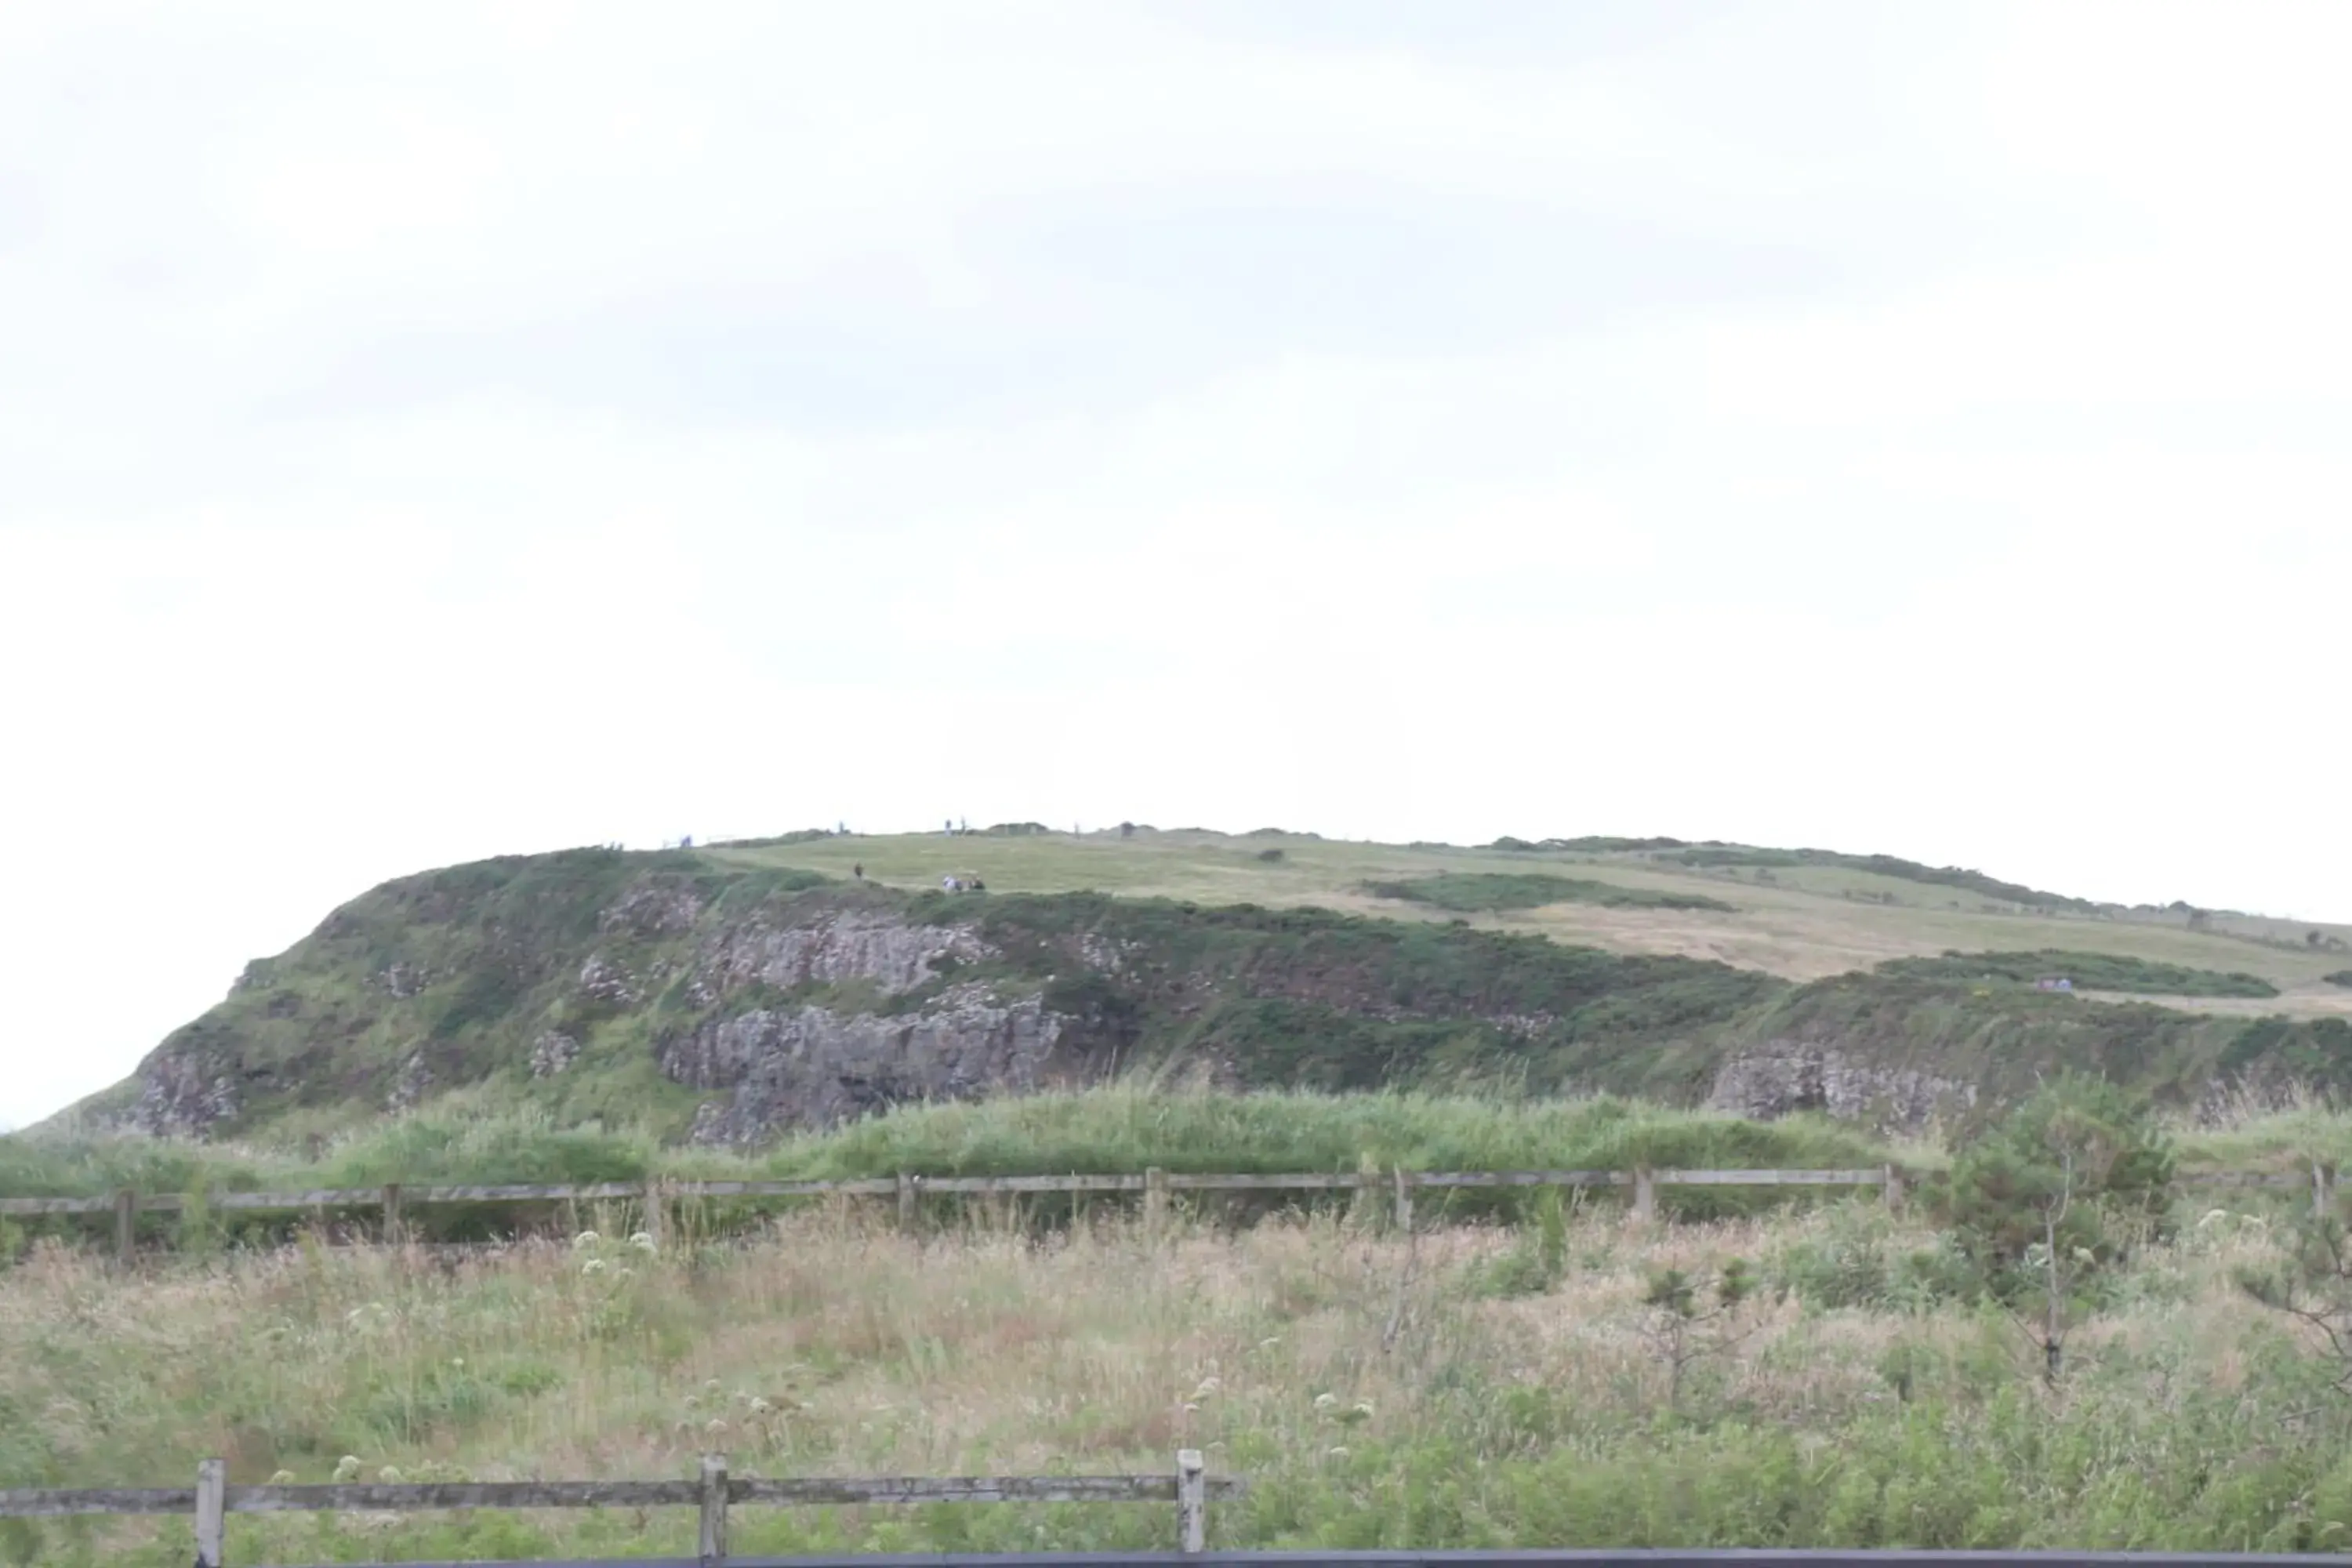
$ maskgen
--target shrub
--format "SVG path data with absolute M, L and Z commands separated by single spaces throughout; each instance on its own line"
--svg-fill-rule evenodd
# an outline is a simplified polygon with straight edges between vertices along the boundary
M 1864 1309 L 1909 1314 L 1926 1312 L 1944 1303 L 1969 1299 L 1979 1293 L 1979 1284 L 1967 1258 L 1947 1236 L 1926 1247 L 1904 1248 L 1896 1245 L 1894 1223 L 1881 1206 L 1850 1203 L 1832 1209 L 1820 1227 L 1789 1244 L 1771 1260 L 1768 1277 L 1775 1289 L 1819 1310 Z
M 1955 1159 L 1948 1197 L 1954 1230 L 1989 1291 L 2013 1314 L 2043 1352 L 2046 1376 L 2053 1382 L 2061 1374 L 2065 1337 L 2096 1304 L 2094 1288 L 2128 1256 L 2129 1221 L 2153 1222 L 2168 1202 L 2174 1161 L 2168 1142 L 2137 1106 L 2105 1081 L 2069 1075 L 2035 1094 L 1979 1136 Z
M 1609 907 L 1664 909 L 1731 912 L 1735 906 L 1701 895 L 1624 887 L 1603 882 L 1530 872 L 1527 873 L 1444 873 L 1417 879 L 1367 882 L 1364 889 L 1376 897 L 1422 903 L 1460 912 L 1516 910 L 1570 902 Z
M 2263 998 L 2278 996 L 2278 987 L 2262 977 L 2241 972 L 2220 972 L 2107 953 L 2053 950 L 2024 952 L 1948 952 L 1935 958 L 1904 958 L 1879 964 L 1878 973 L 1965 984 L 1992 981 L 2029 984 L 2044 976 L 2063 976 L 2081 989 L 2153 994 Z

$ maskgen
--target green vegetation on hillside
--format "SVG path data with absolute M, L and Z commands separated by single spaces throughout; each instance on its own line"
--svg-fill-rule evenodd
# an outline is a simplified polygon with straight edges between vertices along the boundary
M 1976 1088 L 1989 1106 L 2023 1096 L 2049 1076 L 2068 1069 L 2104 1076 L 2162 1104 L 2193 1106 L 2217 1085 L 2255 1081 L 2277 1089 L 2294 1085 L 2329 1094 L 2352 1090 L 2352 1021 L 2338 1017 L 2250 1019 L 2187 1013 L 2143 1003 L 2105 1003 L 2020 987 L 1980 988 L 1897 973 L 1843 975 L 1792 990 L 1739 1025 L 1739 1038 L 1825 1044 L 1872 1065 L 1915 1070 Z
M 1878 973 L 1960 983 L 1994 981 L 2029 984 L 2046 977 L 2065 977 L 2078 989 L 2163 995 L 2266 998 L 2278 996 L 2278 987 L 2259 976 L 2239 972 L 2225 973 L 2105 953 L 2054 950 L 2004 952 L 1947 952 L 1939 957 L 1895 959 L 1878 966 Z
M 1350 916 L 1313 909 L 1212 908 L 1094 895 L 1017 896 L 959 902 L 950 894 L 923 894 L 907 907 L 916 921 L 968 918 L 1003 957 L 958 975 L 1043 983 L 1045 1004 L 1118 1042 L 1127 1061 L 1204 1067 L 1249 1088 L 1339 1090 L 1485 1088 L 1538 1094 L 1606 1084 L 1595 1076 L 1610 1059 L 1717 1028 L 1783 986 L 1773 978 L 1717 963 L 1569 948 L 1538 937 Z M 1114 970 L 1071 973 L 1069 945 L 1084 940 L 1121 955 Z
M 1568 838 L 1553 837 L 1533 842 L 1507 836 L 1496 839 L 1487 847 L 1497 851 L 1518 852 L 1554 851 L 1589 853 L 1605 853 L 1680 848 L 1686 847 L 1685 841 L 1670 837 L 1633 837 L 1594 835 Z
M 1728 846 L 1690 846 L 1664 858 L 1692 868 L 1758 867 L 1769 868 L 1829 866 L 1966 891 L 1979 896 L 2034 909 L 2095 914 L 2101 907 L 2089 900 L 2047 892 L 1958 868 L 1934 868 L 1893 856 L 1852 854 L 1819 849 L 1783 850 Z
M 1532 909 L 1564 903 L 1583 903 L 1605 907 L 1734 912 L 1734 905 L 1704 895 L 1658 890 L 1538 873 L 1444 873 L 1414 879 L 1368 882 L 1364 889 L 1376 897 L 1418 902 L 1457 912 L 1495 912 Z
M 2322 977 L 2326 984 L 2352 989 L 2352 968 L 2330 973 Z

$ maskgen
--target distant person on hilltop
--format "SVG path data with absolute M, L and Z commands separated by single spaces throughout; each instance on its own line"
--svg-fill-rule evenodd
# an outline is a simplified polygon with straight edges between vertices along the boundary
M 853 875 L 856 879 L 862 881 L 864 878 L 864 872 L 861 861 L 853 865 Z

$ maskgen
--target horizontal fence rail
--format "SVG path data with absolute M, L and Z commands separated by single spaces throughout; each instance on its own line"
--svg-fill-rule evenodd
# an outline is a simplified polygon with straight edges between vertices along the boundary
M 1180 1450 L 1173 1473 L 1156 1475 L 937 1478 L 752 1478 L 730 1476 L 725 1456 L 705 1456 L 699 1480 L 541 1481 L 228 1486 L 223 1460 L 203 1461 L 194 1488 L 0 1489 L 0 1519 L 104 1515 L 191 1515 L 195 1519 L 198 1568 L 224 1568 L 226 1517 L 232 1514 L 307 1511 L 414 1512 L 481 1509 L 496 1510 L 695 1507 L 701 1510 L 699 1563 L 725 1563 L 728 1512 L 731 1506 L 835 1506 L 1026 1502 L 1173 1502 L 1180 1552 L 1196 1554 L 1205 1549 L 1206 1504 L 1245 1496 L 1246 1483 L 1238 1478 L 1208 1476 L 1198 1450 Z
M 107 1195 L 0 1197 L 0 1216 L 113 1215 L 119 1252 L 130 1256 L 140 1214 L 182 1214 L 197 1207 L 225 1213 L 314 1213 L 379 1210 L 387 1237 L 396 1237 L 404 1210 L 485 1204 L 633 1202 L 643 1205 L 649 1233 L 659 1242 L 675 1205 L 696 1200 L 824 1197 L 896 1198 L 900 1223 L 911 1223 L 921 1197 L 1140 1194 L 1148 1224 L 1164 1220 L 1169 1195 L 1177 1193 L 1392 1193 L 1398 1222 L 1408 1226 L 1415 1191 L 1628 1188 L 1636 1215 L 1654 1215 L 1656 1189 L 1669 1187 L 1880 1187 L 1891 1206 L 1900 1206 L 1912 1176 L 1897 1166 L 1811 1169 L 1679 1169 L 1213 1173 L 1173 1173 L 1156 1167 L 1140 1173 L 932 1177 L 908 1173 L 891 1177 L 826 1180 L 671 1180 L 583 1184 L 439 1184 L 203 1194 L 144 1194 L 126 1188 Z M 2176 1180 L 2189 1186 L 2311 1192 L 2315 1206 L 2324 1206 L 2335 1184 L 2334 1171 L 2316 1165 L 2310 1173 L 2217 1172 L 2180 1173 Z

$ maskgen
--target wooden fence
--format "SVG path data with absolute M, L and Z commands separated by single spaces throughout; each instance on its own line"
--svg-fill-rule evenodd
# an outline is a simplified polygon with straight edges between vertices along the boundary
M 1184 1173 L 1154 1167 L 1141 1173 L 935 1177 L 908 1173 L 872 1179 L 703 1181 L 658 1179 L 643 1183 L 477 1184 L 207 1193 L 199 1199 L 205 1210 L 231 1213 L 310 1213 L 322 1220 L 329 1210 L 377 1210 L 385 1239 L 401 1237 L 403 1214 L 420 1207 L 488 1204 L 633 1202 L 642 1205 L 646 1228 L 658 1246 L 666 1242 L 676 1205 L 691 1200 L 822 1197 L 895 1199 L 898 1224 L 911 1228 L 924 1195 L 995 1196 L 1140 1194 L 1147 1227 L 1156 1233 L 1164 1224 L 1172 1194 L 1182 1193 L 1351 1193 L 1365 1200 L 1391 1202 L 1398 1227 L 1411 1229 L 1416 1194 L 1428 1191 L 1530 1188 L 1625 1188 L 1637 1219 L 1654 1216 L 1657 1189 L 1667 1187 L 1880 1187 L 1889 1206 L 1901 1206 L 1909 1180 L 1901 1166 L 1886 1165 L 1845 1169 L 1676 1169 L 1251 1173 Z M 193 1206 L 190 1197 L 171 1194 L 144 1194 L 125 1187 L 108 1196 L 0 1197 L 0 1217 L 113 1214 L 117 1252 L 127 1260 L 134 1251 L 139 1215 L 180 1213 Z M 2309 1173 L 2185 1173 L 2176 1179 L 2189 1186 L 2310 1190 L 2315 1208 L 2324 1208 L 2336 1180 L 2334 1171 L 2315 1163 Z
M 699 1562 L 715 1565 L 727 1562 L 729 1509 L 739 1504 L 778 1506 L 911 1504 L 951 1502 L 1173 1502 L 1179 1551 L 1190 1554 L 1205 1551 L 1207 1501 L 1240 1498 L 1247 1488 L 1240 1479 L 1207 1476 L 1198 1450 L 1180 1450 L 1172 1475 L 775 1479 L 731 1477 L 725 1456 L 705 1456 L 697 1480 L 656 1481 L 423 1483 L 229 1486 L 222 1459 L 201 1461 L 194 1488 L 0 1489 L 0 1519 L 78 1515 L 193 1515 L 198 1568 L 225 1568 L 226 1518 L 228 1514 L 295 1511 L 428 1511 L 447 1510 L 694 1507 L 699 1509 Z

